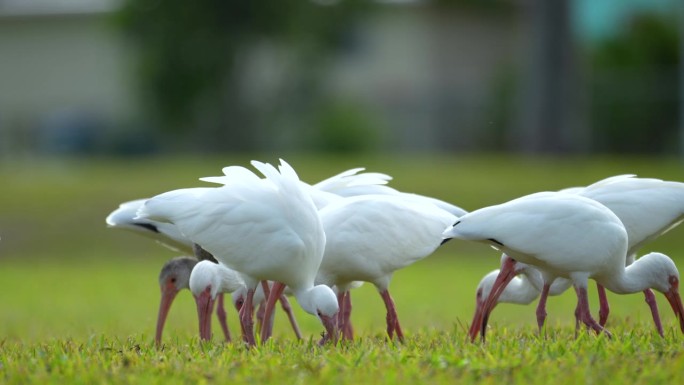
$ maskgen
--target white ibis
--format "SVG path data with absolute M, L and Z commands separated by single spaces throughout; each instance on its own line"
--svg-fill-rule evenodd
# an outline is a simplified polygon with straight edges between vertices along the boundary
M 513 259 L 540 268 L 543 273 L 555 277 L 564 277 L 571 280 L 578 296 L 578 303 L 575 314 L 578 322 L 582 322 L 597 333 L 605 330 L 591 317 L 587 295 L 587 282 L 590 277 L 606 288 L 619 294 L 632 293 L 650 288 L 664 293 L 680 322 L 680 327 L 684 332 L 684 311 L 678 289 L 679 273 L 671 259 L 661 253 L 651 253 L 625 268 L 625 258 L 628 248 L 627 231 L 618 217 L 610 210 L 594 200 L 573 194 L 559 192 L 534 194 L 505 203 L 480 209 L 463 216 L 451 227 L 444 232 L 445 238 L 456 238 L 486 243 L 499 250 Z M 484 304 L 484 309 L 490 309 L 493 305 L 491 294 Z M 491 292 L 498 290 L 496 282 Z M 551 281 L 545 276 L 546 283 Z
M 146 199 L 140 199 L 123 203 L 115 210 L 107 216 L 106 221 L 109 227 L 129 230 L 133 232 L 153 239 L 170 249 L 187 253 L 192 253 L 195 257 L 183 256 L 170 259 L 161 268 L 158 279 L 161 292 L 161 297 L 155 333 L 155 343 L 160 344 L 165 323 L 168 313 L 175 298 L 182 289 L 189 289 L 189 279 L 192 270 L 199 260 L 217 261 L 211 255 L 187 239 L 173 224 L 154 221 L 140 218 L 136 219 L 136 213 Z M 216 298 L 218 303 L 216 313 L 226 341 L 231 341 L 230 331 L 227 324 L 223 293 Z
M 684 184 L 680 183 L 647 178 L 636 178 L 631 175 L 621 175 L 604 179 L 584 188 L 574 188 L 572 193 L 587 197 L 599 202 L 614 212 L 625 226 L 628 236 L 628 249 L 626 257 L 626 265 L 630 265 L 634 260 L 638 249 L 647 242 L 656 238 L 679 224 L 684 218 Z M 650 308 L 657 331 L 662 336 L 663 330 L 654 294 L 650 289 L 645 289 L 644 293 L 646 301 Z M 523 264 L 510 261 L 507 269 L 503 269 L 502 280 L 499 291 L 504 288 L 507 280 L 517 273 L 533 270 Z M 599 325 L 604 326 L 608 315 L 609 309 L 605 291 L 601 285 L 597 284 L 599 290 L 600 310 L 600 316 Z M 543 284 L 541 288 L 542 295 L 537 310 L 539 328 L 542 327 L 546 314 L 545 307 L 546 297 Z M 481 319 L 487 319 L 488 315 L 482 315 Z M 491 295 L 496 297 L 497 293 L 493 291 Z M 481 332 L 485 333 L 484 326 Z M 474 338 L 477 332 L 470 337 Z M 474 319 L 478 318 L 477 313 Z
M 192 292 L 196 302 L 198 315 L 200 320 L 199 325 L 200 338 L 204 340 L 211 340 L 211 316 L 216 298 L 220 294 L 231 293 L 237 290 L 245 284 L 238 273 L 225 267 L 219 263 L 214 263 L 210 261 L 199 261 L 194 267 L 189 278 L 189 289 Z
M 314 286 L 314 280 L 323 256 L 325 245 L 325 234 L 316 208 L 311 197 L 302 187 L 295 170 L 282 159 L 278 169 L 269 164 L 253 161 L 252 165 L 264 175 L 264 180 L 245 168 L 233 166 L 230 182 L 218 187 L 191 188 L 172 191 L 150 198 L 138 212 L 139 217 L 175 224 L 182 233 L 211 253 L 221 262 L 240 273 L 248 289 L 246 300 L 240 314 L 243 336 L 248 344 L 254 345 L 252 313 L 254 291 L 260 280 L 274 280 L 274 287 L 266 307 L 265 318 L 267 322 L 277 299 L 285 286 L 289 286 L 303 310 L 319 318 L 329 335 L 336 339 L 337 331 L 336 319 L 339 308 L 334 292 L 325 285 Z
M 530 266 L 516 262 L 515 272 L 518 273 L 501 290 L 492 306 L 494 307 L 499 303 L 507 303 L 523 305 L 528 305 L 538 298 L 543 286 L 543 279 L 540 272 L 536 269 Z M 473 339 L 481 329 L 487 326 L 482 324 L 485 301 L 489 296 L 500 271 L 497 269 L 486 274 L 479 283 L 476 290 L 476 308 L 469 332 L 469 336 Z M 570 280 L 563 278 L 556 278 L 550 286 L 549 295 L 553 296 L 559 295 L 566 291 L 573 284 Z
M 452 223 L 457 217 L 446 211 L 441 209 L 430 203 L 422 202 L 399 195 L 366 195 L 347 198 L 334 202 L 319 211 L 327 239 L 323 261 L 318 271 L 316 282 L 338 287 L 338 300 L 341 304 L 341 313 L 345 315 L 342 327 L 348 322 L 350 301 L 348 297 L 349 286 L 355 281 L 365 281 L 375 285 L 385 304 L 387 311 L 387 333 L 391 339 L 396 334 L 398 339 L 403 340 L 403 334 L 393 300 L 388 289 L 391 278 L 394 272 L 430 255 L 442 242 L 441 234 L 445 227 Z M 346 331 L 345 337 L 349 339 L 351 330 Z
M 246 288 L 239 274 L 220 263 L 213 263 L 209 261 L 201 261 L 193 268 L 189 281 L 190 289 L 196 299 L 200 329 L 200 337 L 204 340 L 211 340 L 211 315 L 215 301 L 218 295 L 232 292 L 235 306 L 239 312 L 243 304 L 243 299 Z M 296 336 L 301 340 L 301 333 L 287 298 L 283 295 L 279 299 L 289 319 Z M 267 296 L 265 296 L 262 285 L 257 288 L 252 302 L 261 304 L 265 302 Z
M 208 260 L 216 262 L 212 255 L 191 242 L 178 230 L 174 224 L 154 221 L 142 218 L 135 219 L 137 211 L 143 204 L 146 199 L 140 199 L 123 203 L 105 219 L 109 227 L 129 230 L 152 239 L 172 250 L 195 254 L 195 258 L 189 257 L 174 258 L 165 263 L 160 272 L 159 281 L 162 294 L 157 324 L 156 337 L 156 343 L 160 343 L 165 322 L 172 303 L 179 291 L 188 288 L 188 278 L 197 261 Z M 344 192 L 351 188 L 358 193 L 363 193 L 364 189 L 373 189 L 372 185 L 379 185 L 387 183 L 392 178 L 386 174 L 361 172 L 364 168 L 355 168 L 343 172 L 326 179 L 313 186 L 311 194 L 319 199 L 318 204 L 323 205 L 338 196 L 332 194 L 337 191 Z M 217 315 L 226 340 L 230 342 L 230 334 L 226 320 L 226 313 L 224 307 L 223 293 L 218 293 Z M 281 297 L 282 306 L 294 328 L 296 335 L 300 337 L 297 324 L 286 297 Z M 211 182 L 228 183 L 229 179 L 224 176 L 203 178 Z M 257 292 L 257 303 L 263 303 L 263 293 L 260 288 Z M 239 168 L 231 172 L 240 172 Z
M 392 177 L 381 173 L 359 173 L 364 168 L 356 168 L 341 173 L 310 186 L 302 182 L 302 187 L 310 194 L 321 215 L 326 215 L 328 206 L 340 207 L 348 204 L 341 197 L 349 198 L 373 195 L 391 196 L 390 201 L 430 206 L 433 214 L 435 206 L 451 214 L 443 224 L 441 229 L 437 227 L 430 241 L 441 240 L 439 235 L 446 224 L 452 223 L 455 218 L 467 212 L 461 208 L 435 198 L 400 191 L 385 185 Z M 351 304 L 350 289 L 359 285 L 360 282 L 351 283 L 355 279 L 342 281 L 338 286 L 336 282 L 325 279 L 316 281 L 338 289 L 338 301 L 341 307 L 339 322 L 345 338 L 352 339 L 353 331 L 350 320 Z M 396 330 L 399 338 L 403 338 L 393 301 L 387 290 L 388 283 L 373 282 L 381 293 L 388 310 L 388 332 L 391 338 Z M 233 178 L 240 178 L 245 170 L 239 167 L 225 167 L 223 170 L 224 176 L 200 178 L 204 181 L 228 185 Z M 349 245 L 344 245 L 345 241 L 340 241 L 337 246 L 340 252 L 334 259 L 339 260 L 346 258 L 341 256 L 345 253 L 353 253 L 354 248 Z M 413 256 L 414 251 L 408 251 L 398 258 L 417 260 L 430 254 L 434 249 L 419 257 Z M 333 229 L 334 224 L 326 225 L 326 234 L 329 244 L 332 237 L 340 238 Z M 391 250 L 392 246 L 400 244 L 391 240 L 384 241 L 391 244 L 386 257 L 402 254 L 397 249 Z M 392 222 L 404 218 L 393 218 L 390 211 L 384 219 L 376 218 L 391 226 Z M 393 271 L 404 266 L 403 260 L 391 266 L 386 266 L 387 271 Z M 271 324 L 262 329 L 262 340 L 268 339 Z M 370 257 L 382 253 L 380 249 L 381 241 L 376 244 L 376 249 L 366 257 Z M 345 229 L 348 243 L 353 239 L 351 226 Z M 374 233 L 366 231 L 364 241 L 371 243 Z M 332 262 L 325 262 L 330 259 L 325 256 L 323 264 L 332 269 Z M 410 239 L 404 234 L 395 234 L 403 239 Z M 363 270 L 363 266 L 350 267 L 350 269 Z M 373 232 L 382 231 L 382 226 L 378 226 Z M 375 271 L 372 279 L 379 279 Z M 326 246 L 326 256 L 331 250 Z M 425 238 L 415 242 L 425 242 Z M 357 223 L 352 220 L 346 223 Z M 254 178 L 250 174 L 246 178 Z M 440 215 L 444 218 L 444 211 Z M 425 217 L 431 215 L 426 212 Z M 360 274 L 361 277 L 369 274 Z M 425 225 L 421 222 L 418 226 Z

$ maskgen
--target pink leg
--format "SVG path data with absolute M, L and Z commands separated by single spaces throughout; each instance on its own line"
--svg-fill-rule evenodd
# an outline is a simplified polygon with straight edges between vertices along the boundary
M 266 301 L 262 301 L 259 305 L 256 311 L 257 326 L 257 330 L 258 332 L 262 329 L 264 321 L 264 313 L 265 309 Z
M 542 336 L 542 329 L 547 315 L 546 308 L 546 304 L 549 293 L 550 286 L 550 282 L 545 282 L 542 290 L 536 311 L 536 315 L 538 324 L 539 335 Z
M 596 322 L 592 317 L 590 313 L 588 298 L 586 287 L 582 287 L 574 286 L 578 297 L 578 305 L 576 309 L 576 317 L 586 325 L 590 329 L 594 330 L 597 334 L 603 332 L 609 337 L 613 337 L 610 333 Z
M 265 280 L 264 279 L 261 283 L 262 289 L 264 293 L 264 298 L 268 298 L 270 294 L 270 287 L 267 281 Z
M 599 307 L 599 325 L 603 326 L 606 324 L 610 310 L 605 289 L 603 286 L 598 283 L 596 283 L 599 301 L 600 306 Z
M 224 334 L 225 340 L 230 343 L 231 337 L 226 318 L 226 312 L 224 306 L 224 294 L 222 293 L 217 295 L 217 303 L 218 301 L 217 307 L 216 314 Z
M 342 338 L 347 340 L 345 321 L 344 315 L 346 304 L 345 300 L 346 292 L 338 292 L 337 297 L 339 307 L 338 316 L 337 314 L 338 320 L 338 326 L 342 332 Z
M 283 293 L 285 288 L 285 284 L 278 282 L 274 282 L 272 290 L 270 292 L 266 306 L 264 316 L 264 324 L 261 331 L 261 340 L 263 344 L 271 336 L 271 332 L 273 327 L 273 320 L 272 316 L 274 311 L 276 301 L 278 300 Z
M 403 333 L 400 326 L 394 302 L 391 297 L 388 290 L 384 290 L 380 294 L 384 302 L 387 309 L 387 314 L 386 318 L 387 326 L 387 332 L 390 339 L 392 339 L 395 331 L 400 342 L 403 342 Z
M 248 289 L 244 305 L 243 306 L 240 311 L 240 319 L 242 332 L 243 336 L 243 340 L 250 346 L 254 346 L 256 345 L 254 337 L 253 326 L 253 305 L 254 289 Z
M 654 293 L 651 289 L 647 289 L 643 291 L 645 296 L 645 300 L 650 307 L 655 326 L 660 336 L 663 338 L 664 334 L 660 318 L 657 304 Z
M 353 340 L 354 334 L 353 328 L 350 317 L 351 317 L 352 305 L 351 300 L 350 291 L 347 291 L 344 297 L 344 327 L 343 332 L 348 340 Z
M 297 339 L 302 339 L 302 335 L 295 317 L 294 316 L 292 309 L 288 300 L 285 295 L 281 295 L 280 298 L 281 306 L 283 310 L 287 315 Z
M 260 302 L 256 312 L 257 324 L 256 332 L 260 334 L 263 327 L 264 321 L 264 315 L 266 302 L 270 294 L 270 287 L 267 280 L 263 280 L 260 282 L 262 289 L 263 294 L 264 292 L 264 301 Z
M 575 338 L 579 337 L 578 336 L 580 324 L 580 305 L 578 300 L 578 302 L 574 312 L 575 316 Z

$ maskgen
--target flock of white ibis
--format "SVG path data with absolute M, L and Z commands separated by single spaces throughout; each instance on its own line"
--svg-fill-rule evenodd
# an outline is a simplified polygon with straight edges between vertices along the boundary
M 282 303 L 298 339 L 302 336 L 286 296 L 293 296 L 304 311 L 317 317 L 325 329 L 321 343 L 355 338 L 351 320 L 351 290 L 366 281 L 375 285 L 385 305 L 388 337 L 403 340 L 403 333 L 388 285 L 394 272 L 432 254 L 442 244 L 453 238 L 485 243 L 502 252 L 500 270 L 487 274 L 477 287 L 475 313 L 469 332 L 470 340 L 484 339 L 488 318 L 498 302 L 528 304 L 540 295 L 536 315 L 541 333 L 546 315 L 545 305 L 548 295 L 559 295 L 572 285 L 577 295 L 576 324 L 610 336 L 604 327 L 609 311 L 605 288 L 619 295 L 643 291 L 659 335 L 664 334 L 653 290 L 663 293 L 671 305 L 684 333 L 684 308 L 678 291 L 679 273 L 673 261 L 664 254 L 653 252 L 636 259 L 638 248 L 684 221 L 684 183 L 641 178 L 630 175 L 613 176 L 588 186 L 527 195 L 505 203 L 468 212 L 452 204 L 426 196 L 402 192 L 386 185 L 392 179 L 387 174 L 363 172 L 362 168 L 351 169 L 313 185 L 302 182 L 291 165 L 282 160 L 277 166 L 256 161 L 250 163 L 262 176 L 242 166 L 225 167 L 222 176 L 199 178 L 216 186 L 178 189 L 149 198 L 123 203 L 105 219 L 110 227 L 129 229 L 148 236 L 172 248 L 194 255 L 170 259 L 162 268 L 158 280 L 162 293 L 155 339 L 160 344 L 166 316 L 177 293 L 186 287 L 192 291 L 197 307 L 200 337 L 205 340 L 211 339 L 211 316 L 215 308 L 226 340 L 231 341 L 222 295 L 231 292 L 233 305 L 238 309 L 243 341 L 252 346 L 271 337 L 276 301 Z M 591 317 L 587 291 L 589 278 L 596 282 L 600 302 L 599 321 Z M 257 315 L 259 337 L 254 334 L 254 311 Z

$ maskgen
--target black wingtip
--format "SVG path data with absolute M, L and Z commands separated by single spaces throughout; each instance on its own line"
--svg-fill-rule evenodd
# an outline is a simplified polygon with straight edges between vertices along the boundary
M 503 247 L 504 245 L 504 244 L 493 238 L 489 238 L 486 240 L 488 240 L 497 244 Z
M 440 244 L 440 246 L 443 245 L 452 239 L 453 238 L 446 238 L 442 240 Z
M 159 232 L 158 228 L 154 225 L 149 223 L 141 223 L 137 222 L 133 224 L 151 231 L 155 233 L 159 233 Z

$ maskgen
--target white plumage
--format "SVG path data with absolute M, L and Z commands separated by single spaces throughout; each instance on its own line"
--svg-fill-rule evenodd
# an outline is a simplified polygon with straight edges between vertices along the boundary
M 316 277 L 317 282 L 339 287 L 338 302 L 342 303 L 343 321 L 343 326 L 349 322 L 349 300 L 345 300 L 350 287 L 354 281 L 364 281 L 373 283 L 381 294 L 387 308 L 388 333 L 391 339 L 395 331 L 400 340 L 403 336 L 392 298 L 388 290 L 389 283 L 394 272 L 430 255 L 442 243 L 441 233 L 445 227 L 454 222 L 455 216 L 429 203 L 407 198 L 403 195 L 368 195 L 347 198 L 331 204 L 319 211 L 327 238 L 324 257 Z M 347 329 L 345 337 L 352 338 Z
M 337 300 L 331 289 L 325 286 L 314 286 L 314 279 L 322 258 L 325 245 L 325 236 L 317 210 L 311 198 L 301 186 L 296 172 L 282 159 L 279 169 L 264 163 L 253 161 L 252 165 L 264 175 L 264 180 L 245 169 L 232 173 L 229 184 L 213 188 L 195 188 L 176 190 L 162 194 L 148 200 L 138 213 L 140 217 L 174 223 L 183 234 L 212 254 L 220 261 L 232 269 L 240 272 L 249 290 L 247 301 L 241 315 L 244 335 L 249 344 L 254 344 L 251 319 L 253 291 L 260 280 L 272 280 L 290 287 L 304 310 L 319 317 L 330 334 L 336 332 L 334 320 L 338 310 Z M 233 170 L 239 170 L 238 166 L 233 166 Z
M 454 226 L 445 231 L 444 236 L 488 243 L 515 260 L 538 267 L 546 274 L 571 279 L 578 294 L 578 319 L 598 332 L 604 329 L 590 317 L 586 295 L 587 278 L 592 278 L 613 292 L 628 293 L 644 290 L 650 287 L 665 293 L 680 321 L 680 326 L 684 328 L 681 302 L 678 291 L 679 273 L 671 260 L 662 254 L 652 253 L 639 260 L 644 261 L 625 268 L 625 258 L 628 248 L 627 232 L 618 217 L 610 210 L 594 200 L 568 193 L 559 192 L 535 194 L 498 205 L 474 211 L 461 217 Z M 491 294 L 484 307 L 489 308 L 493 305 Z M 494 291 L 498 290 L 495 283 Z
M 637 178 L 632 175 L 620 175 L 604 179 L 584 188 L 565 189 L 563 192 L 575 194 L 590 198 L 604 205 L 614 212 L 624 225 L 628 235 L 628 249 L 625 261 L 627 265 L 632 263 L 639 248 L 649 241 L 656 238 L 677 225 L 684 219 L 684 184 L 647 178 Z M 655 298 L 651 290 L 647 288 L 644 292 L 647 303 L 651 309 L 657 331 L 663 336 L 662 328 Z M 608 303 L 602 286 L 598 285 L 599 291 L 599 298 L 601 303 L 599 324 L 603 326 L 608 316 Z M 543 324 L 546 313 L 544 308 L 545 300 L 543 284 L 535 288 L 542 291 L 542 298 L 537 310 L 539 327 Z M 531 274 L 538 274 L 534 267 L 526 266 L 522 263 L 516 261 L 512 266 L 516 273 Z M 570 282 L 562 282 L 556 287 L 570 287 Z M 548 285 L 553 279 L 553 275 L 547 273 Z M 474 319 L 478 318 L 477 310 Z M 470 334 L 474 339 L 475 334 Z M 513 276 L 508 274 L 509 279 Z

